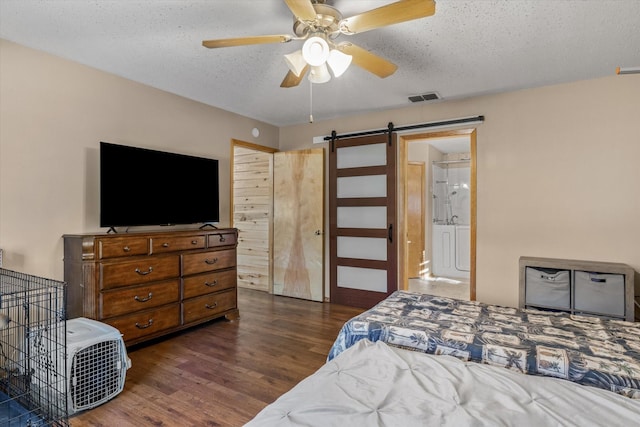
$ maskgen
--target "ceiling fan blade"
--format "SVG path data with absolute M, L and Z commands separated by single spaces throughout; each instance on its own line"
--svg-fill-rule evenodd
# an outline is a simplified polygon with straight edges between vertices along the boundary
M 312 0 L 285 0 L 285 2 L 295 17 L 303 21 L 314 21 L 316 18 L 316 12 L 311 1 Z
M 298 86 L 304 77 L 309 67 L 307 64 L 303 69 L 298 77 L 294 72 L 290 71 L 287 74 L 281 84 L 280 87 L 286 88 Z
M 285 43 L 292 40 L 292 36 L 288 35 L 266 35 L 262 36 L 257 36 L 233 38 L 212 40 L 206 40 L 202 42 L 202 46 L 209 48 L 217 48 L 238 46 L 259 44 L 280 43 Z
M 388 77 L 396 71 L 398 67 L 391 62 L 360 47 L 349 42 L 338 44 L 337 48 L 344 53 L 352 56 L 352 63 L 382 78 Z
M 401 0 L 394 3 L 384 6 L 344 19 L 340 23 L 340 32 L 347 34 L 353 34 L 360 33 L 381 27 L 430 16 L 435 13 L 435 0 Z

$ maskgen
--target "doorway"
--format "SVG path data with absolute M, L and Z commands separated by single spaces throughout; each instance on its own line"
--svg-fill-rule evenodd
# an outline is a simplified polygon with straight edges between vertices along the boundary
M 318 301 L 324 301 L 324 149 L 317 149 L 280 152 L 275 149 L 232 139 L 231 150 L 231 226 L 238 229 L 237 263 L 238 287 L 253 289 L 274 294 Z
M 272 265 L 273 237 L 273 155 L 277 150 L 273 148 L 233 139 L 231 143 L 230 170 L 231 196 L 230 211 L 231 227 L 238 228 L 237 263 L 237 281 L 238 287 L 258 290 L 271 293 L 273 284 L 273 269 Z
M 406 244 L 399 247 L 400 272 L 399 283 L 406 289 L 465 299 L 475 300 L 476 220 L 476 131 L 472 129 L 405 135 L 400 138 L 399 181 L 400 185 L 399 204 L 400 231 L 406 236 Z M 412 248 L 415 233 L 411 224 L 415 219 L 415 191 L 411 191 L 411 162 L 422 161 L 426 166 L 425 188 L 423 208 L 426 219 L 422 222 L 425 236 L 424 255 L 416 276 L 415 258 L 416 248 Z

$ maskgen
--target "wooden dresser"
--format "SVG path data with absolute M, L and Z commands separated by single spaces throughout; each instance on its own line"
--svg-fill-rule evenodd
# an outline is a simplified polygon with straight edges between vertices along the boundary
M 64 279 L 67 284 L 67 318 L 88 317 L 111 325 L 120 331 L 127 346 L 138 343 L 224 316 L 229 320 L 238 319 L 236 257 L 237 229 L 217 229 L 213 230 L 186 230 L 167 232 L 147 232 L 119 234 L 98 234 L 64 235 Z

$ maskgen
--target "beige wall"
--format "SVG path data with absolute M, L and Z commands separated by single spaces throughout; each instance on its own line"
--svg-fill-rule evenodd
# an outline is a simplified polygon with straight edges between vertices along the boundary
M 0 248 L 4 248 L 4 268 L 59 279 L 63 279 L 63 234 L 105 231 L 99 228 L 98 169 L 100 140 L 220 159 L 220 204 L 221 226 L 229 225 L 229 170 L 230 140 L 234 138 L 277 148 L 279 129 L 273 126 L 180 97 L 72 62 L 5 41 L 0 40 Z M 256 126 L 260 131 L 259 138 L 251 137 L 251 131 Z
M 312 136 L 385 127 L 390 120 L 397 126 L 482 114 L 486 119 L 477 132 L 478 184 L 477 296 L 480 301 L 516 305 L 518 298 L 518 256 L 525 255 L 623 262 L 640 271 L 640 166 L 640 142 L 635 123 L 640 115 L 640 75 L 617 76 L 457 101 L 448 101 L 337 119 L 277 128 L 33 50 L 0 40 L 0 248 L 5 249 L 5 268 L 62 279 L 62 233 L 106 231 L 98 229 L 98 144 L 101 140 L 221 159 L 221 225 L 229 224 L 229 139 L 234 138 L 286 150 L 312 147 Z M 260 138 L 251 137 L 251 128 L 260 128 Z
M 640 114 L 640 75 L 612 76 L 605 78 L 461 100 L 415 106 L 354 117 L 315 122 L 280 129 L 280 150 L 309 148 L 313 136 L 328 135 L 335 129 L 339 134 L 357 130 L 385 128 L 390 120 L 397 126 L 484 114 L 485 122 L 477 127 L 477 298 L 481 301 L 515 306 L 518 302 L 518 257 L 532 256 L 622 262 L 640 271 L 640 139 L 636 122 Z M 636 289 L 640 282 L 636 272 Z

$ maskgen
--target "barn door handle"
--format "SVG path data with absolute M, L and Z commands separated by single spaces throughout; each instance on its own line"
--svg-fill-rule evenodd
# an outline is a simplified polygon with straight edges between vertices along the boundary
M 390 224 L 388 228 L 388 239 L 390 243 L 393 243 L 393 224 Z

